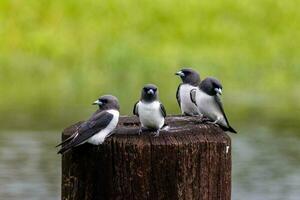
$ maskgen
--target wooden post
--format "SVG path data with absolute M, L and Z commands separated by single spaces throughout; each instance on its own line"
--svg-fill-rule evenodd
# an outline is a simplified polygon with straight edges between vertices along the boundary
M 230 138 L 217 126 L 202 123 L 197 117 L 188 117 L 170 116 L 166 121 L 169 126 L 169 130 L 161 132 L 160 137 L 154 137 L 149 134 L 145 133 L 140 136 L 137 135 L 139 123 L 137 117 L 121 117 L 119 125 L 115 135 L 109 138 L 102 145 L 96 146 L 85 144 L 69 152 L 62 156 L 62 200 L 131 199 L 142 200 L 146 199 L 153 200 L 175 200 L 179 199 L 194 200 L 231 200 L 231 143 Z M 63 138 L 68 137 L 80 123 L 80 122 L 64 130 L 63 134 Z

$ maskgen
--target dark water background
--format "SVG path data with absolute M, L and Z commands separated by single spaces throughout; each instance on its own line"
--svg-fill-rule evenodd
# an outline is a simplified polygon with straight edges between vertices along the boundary
M 243 127 L 238 135 L 231 135 L 233 146 L 233 175 L 232 200 L 299 200 L 300 194 L 300 138 L 291 132 L 287 131 L 274 134 L 273 130 L 267 127 Z M 41 199 L 45 200 L 60 199 L 60 157 L 56 153 L 55 144 L 59 141 L 60 137 L 59 131 L 51 132 L 36 132 L 9 131 L 0 133 L 0 199 L 13 200 L 17 199 L 28 200 L 37 200 Z

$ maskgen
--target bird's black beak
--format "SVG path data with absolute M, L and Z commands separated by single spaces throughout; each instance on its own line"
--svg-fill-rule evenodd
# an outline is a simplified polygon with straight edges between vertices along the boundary
M 153 89 L 149 89 L 147 92 L 147 94 L 149 94 L 153 95 L 154 93 Z
M 183 72 L 181 71 L 179 71 L 174 74 L 181 77 L 185 76 Z
M 104 104 L 100 101 L 98 100 L 97 100 L 91 104 L 94 105 L 99 105 L 100 106 Z

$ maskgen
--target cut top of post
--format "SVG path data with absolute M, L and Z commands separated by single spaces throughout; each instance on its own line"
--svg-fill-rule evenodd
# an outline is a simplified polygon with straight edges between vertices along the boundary
M 166 145 L 175 143 L 179 144 L 183 144 L 208 143 L 219 143 L 226 144 L 227 148 L 226 152 L 230 147 L 230 137 L 220 128 L 215 125 L 206 123 L 201 120 L 199 116 L 189 117 L 191 116 L 183 116 L 175 115 L 166 117 L 166 125 L 168 126 L 162 129 L 158 137 L 154 137 L 152 132 L 146 131 L 139 135 L 139 130 L 140 126 L 139 119 L 135 116 L 121 116 L 117 127 L 112 136 L 106 139 L 104 143 L 109 141 L 112 139 L 118 139 L 122 140 L 126 139 L 127 142 L 133 142 L 139 144 L 147 143 L 153 145 L 159 144 L 162 145 Z M 65 139 L 72 134 L 73 134 L 76 129 L 82 122 L 79 122 L 67 128 L 63 132 L 63 139 Z

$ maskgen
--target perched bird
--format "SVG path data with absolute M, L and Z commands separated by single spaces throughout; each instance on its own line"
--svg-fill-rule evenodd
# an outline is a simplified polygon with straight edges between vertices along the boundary
M 191 69 L 183 69 L 174 74 L 177 75 L 181 78 L 182 82 L 183 83 L 180 83 L 177 89 L 176 95 L 177 101 L 181 110 L 182 114 L 191 116 L 198 115 L 200 114 L 198 109 L 197 107 L 191 100 L 190 94 L 191 90 L 195 89 L 199 86 L 200 82 L 200 76 L 195 70 Z
M 141 97 L 139 101 L 134 105 L 133 114 L 138 116 L 141 123 L 140 133 L 141 133 L 143 128 L 156 131 L 155 137 L 156 136 L 160 135 L 159 134 L 160 129 L 164 126 L 166 114 L 166 111 L 163 105 L 158 99 L 158 91 L 156 86 L 152 84 L 148 84 L 143 87 L 143 88 L 141 92 Z
M 117 98 L 111 95 L 104 95 L 94 102 L 93 105 L 98 105 L 99 109 L 91 116 L 91 118 L 84 122 L 77 128 L 76 132 L 56 147 L 61 146 L 63 147 L 57 152 L 62 154 L 69 150 L 82 144 L 87 142 L 96 145 L 103 143 L 106 138 L 111 135 L 112 131 L 114 130 L 118 123 L 119 119 L 119 111 L 120 107 Z
M 220 96 L 222 93 L 222 86 L 220 82 L 216 79 L 211 77 L 208 77 L 201 82 L 199 88 L 191 91 L 191 98 L 192 100 L 197 106 L 199 110 L 203 116 L 208 118 L 214 122 L 211 123 L 216 124 L 217 124 L 225 131 L 229 131 L 235 133 L 237 132 L 230 126 L 227 118 L 224 111 Z

